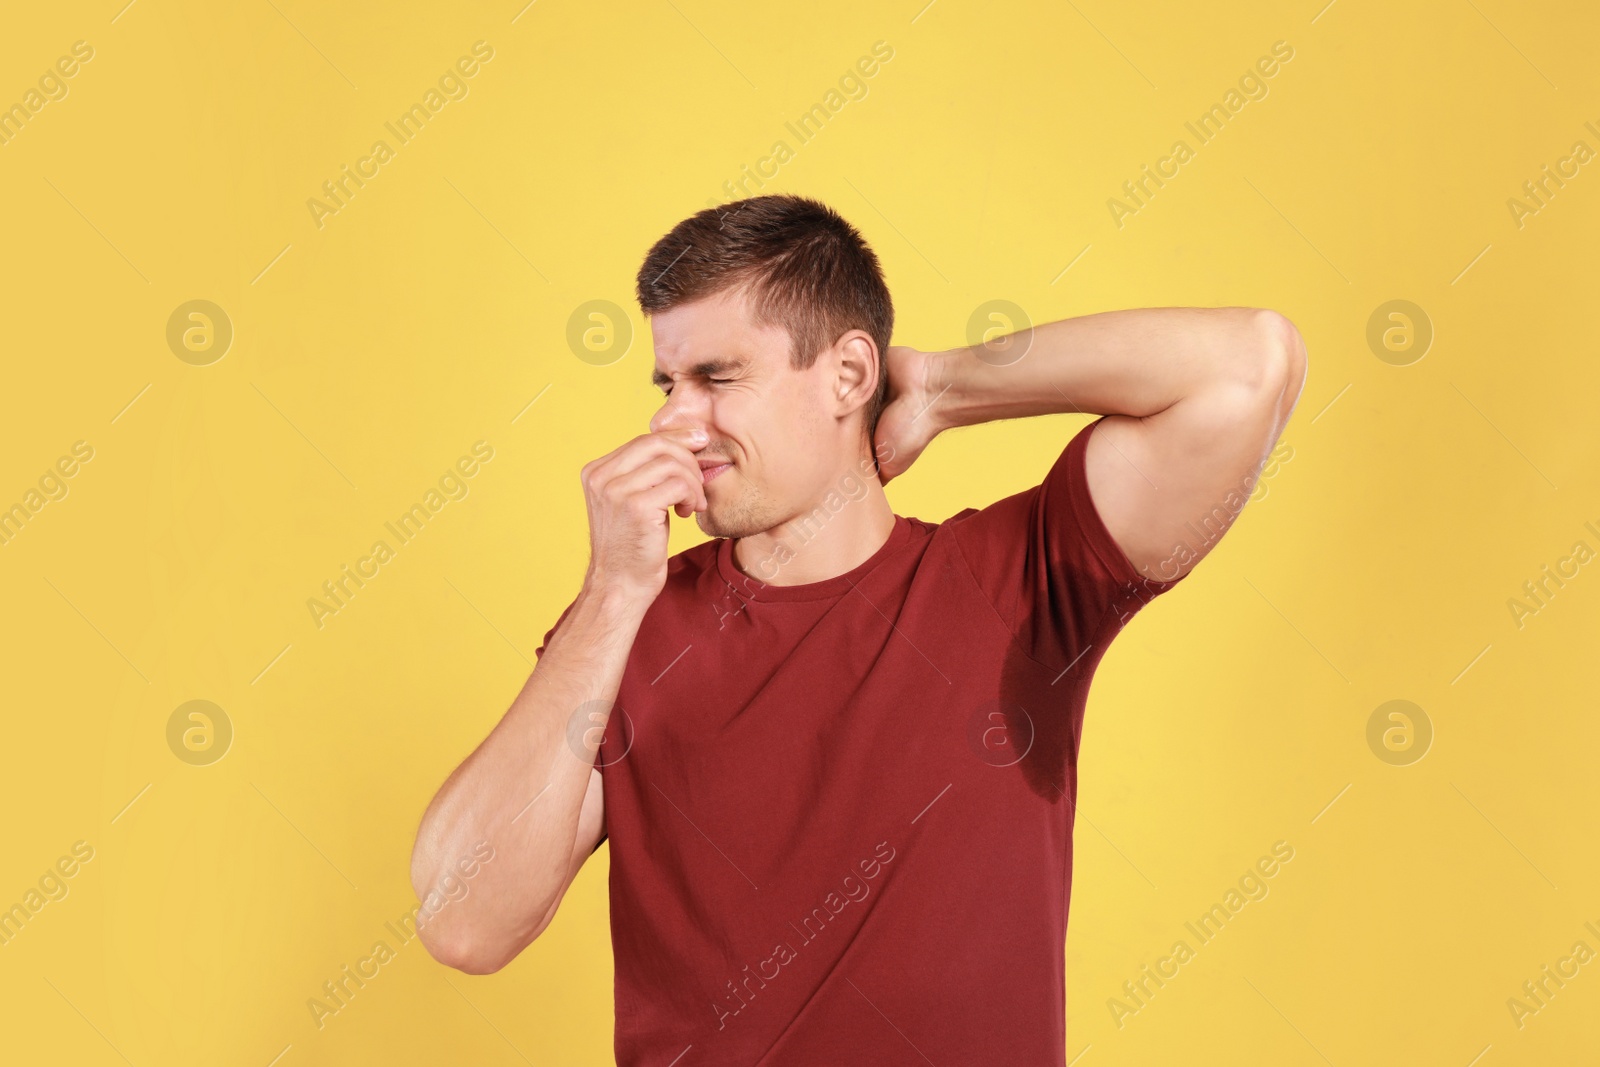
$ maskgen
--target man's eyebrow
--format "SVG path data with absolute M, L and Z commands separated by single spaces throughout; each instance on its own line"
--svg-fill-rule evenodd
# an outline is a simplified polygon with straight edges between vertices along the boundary
M 737 357 L 725 357 L 702 361 L 691 366 L 688 371 L 689 376 L 700 377 L 722 376 L 728 373 L 742 371 L 750 364 L 748 359 Z M 670 375 L 657 368 L 652 371 L 652 384 L 657 387 L 664 387 L 673 383 Z

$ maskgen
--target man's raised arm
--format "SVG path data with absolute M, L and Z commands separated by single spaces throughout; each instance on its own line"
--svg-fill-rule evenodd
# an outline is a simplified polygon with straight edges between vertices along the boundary
M 706 507 L 702 475 L 690 447 L 705 443 L 680 429 L 642 435 L 582 469 L 591 534 L 591 559 L 582 590 L 553 632 L 531 675 L 498 725 L 438 790 L 421 821 L 411 862 L 412 885 L 425 906 L 417 927 L 423 943 L 437 960 L 471 974 L 501 969 L 546 928 L 576 873 L 604 836 L 603 795 L 594 759 L 640 624 L 666 580 L 669 512 L 685 516 Z
M 982 345 L 928 354 L 921 388 L 934 429 L 1049 413 L 1082 412 L 1109 416 L 1088 440 L 1085 462 L 1091 497 L 1107 528 L 1141 575 L 1166 582 L 1185 574 L 1213 547 L 1243 506 L 1298 401 L 1306 377 L 1307 352 L 1298 332 L 1286 317 L 1271 310 L 1229 307 L 1128 309 L 1098 313 L 1049 323 Z

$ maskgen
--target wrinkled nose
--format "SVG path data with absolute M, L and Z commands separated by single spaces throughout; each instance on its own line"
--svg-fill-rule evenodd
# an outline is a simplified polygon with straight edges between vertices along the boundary
M 709 429 L 703 412 L 696 410 L 692 403 L 676 395 L 667 398 L 662 406 L 650 420 L 650 430 L 657 433 L 672 429 L 691 428 Z M 681 387 L 675 390 L 675 394 L 681 394 L 686 391 Z

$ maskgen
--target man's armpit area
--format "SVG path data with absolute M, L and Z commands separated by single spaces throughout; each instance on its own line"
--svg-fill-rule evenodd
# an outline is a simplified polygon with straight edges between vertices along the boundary
M 1089 494 L 1085 462 L 1086 444 L 1097 422 L 1079 429 L 1039 484 L 978 510 L 968 509 L 948 521 L 969 570 L 1019 644 L 1038 663 L 1067 663 L 1104 640 L 1148 601 L 1176 583 L 1150 580 L 1141 576 L 1106 527 Z
M 1177 552 L 1157 567 L 1154 576 L 1141 573 L 1110 531 L 1099 508 L 1094 502 L 1087 475 L 1087 451 L 1089 439 L 1106 418 L 1102 416 L 1079 431 L 1059 461 L 1067 480 L 1071 519 L 1077 525 L 1080 535 L 1096 554 L 1108 573 L 1131 590 L 1136 588 L 1151 597 L 1176 586 L 1188 572 L 1181 572 L 1182 563 Z
M 1090 490 L 1087 474 L 1087 451 L 1089 439 L 1106 417 L 1102 416 L 1079 431 L 1061 458 L 1062 474 L 1066 475 L 1069 517 L 1066 521 L 1074 525 L 1079 538 L 1094 553 L 1104 573 L 1115 585 L 1106 596 L 1106 613 L 1097 631 L 1097 639 L 1104 640 L 1106 634 L 1115 634 L 1141 609 L 1153 599 L 1175 587 L 1189 573 L 1180 571 L 1181 562 L 1176 556 L 1161 569 L 1176 576 L 1165 580 L 1141 573 L 1109 530 Z

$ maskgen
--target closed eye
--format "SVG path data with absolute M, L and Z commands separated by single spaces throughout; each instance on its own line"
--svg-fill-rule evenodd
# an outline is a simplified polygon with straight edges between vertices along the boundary
M 713 384 L 727 384 L 733 382 L 735 379 L 711 378 L 706 378 L 707 381 Z M 663 390 L 663 396 L 670 396 L 672 391 L 669 387 Z

